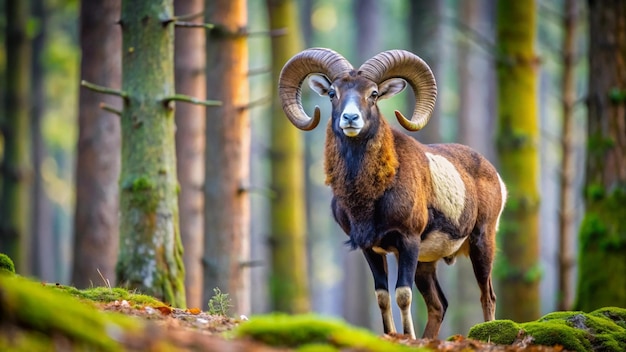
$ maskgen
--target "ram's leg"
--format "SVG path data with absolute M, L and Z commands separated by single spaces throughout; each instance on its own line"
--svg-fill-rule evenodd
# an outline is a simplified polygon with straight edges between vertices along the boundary
M 391 307 L 391 302 L 388 288 L 387 267 L 385 255 L 377 254 L 371 249 L 365 249 L 363 252 L 371 270 L 374 280 L 376 297 L 382 316 L 384 334 L 395 333 L 396 329 L 394 324 Z
M 491 230 L 485 231 L 479 230 L 470 237 L 470 245 L 469 254 L 477 281 L 481 294 L 480 300 L 485 321 L 490 321 L 495 319 L 496 300 L 491 277 L 492 266 L 495 254 L 495 225 Z
M 448 303 L 438 282 L 436 274 L 436 268 L 437 262 L 419 262 L 417 268 L 415 275 L 415 282 L 418 289 L 424 298 L 428 312 L 428 320 L 423 335 L 424 338 L 437 338 L 439 333 L 440 328 L 448 306 Z
M 409 335 L 414 339 L 416 337 L 414 329 L 411 311 L 412 293 L 412 288 L 413 278 L 416 271 L 418 252 L 418 247 L 416 246 L 405 246 L 403 250 L 399 250 L 397 255 L 398 263 L 398 278 L 396 286 L 396 301 L 400 310 L 404 334 Z

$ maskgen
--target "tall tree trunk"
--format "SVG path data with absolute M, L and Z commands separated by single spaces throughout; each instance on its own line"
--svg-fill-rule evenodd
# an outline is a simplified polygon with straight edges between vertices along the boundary
M 122 87 L 127 97 L 122 117 L 122 155 L 120 185 L 120 249 L 117 267 L 117 276 L 120 283 L 162 299 L 175 306 L 185 306 L 183 251 L 179 230 L 179 219 L 177 199 L 178 187 L 176 173 L 174 105 L 170 98 L 174 96 L 174 45 L 173 0 L 157 0 L 149 2 L 129 0 L 122 0 L 121 20 L 123 44 L 122 69 Z
M 528 321 L 537 319 L 540 313 L 539 283 L 541 275 L 539 256 L 539 155 L 538 151 L 539 133 L 537 106 L 537 69 L 538 61 L 534 48 L 536 28 L 536 12 L 534 0 L 514 1 L 499 0 L 497 4 L 497 50 L 500 58 L 497 63 L 498 115 L 497 139 L 499 162 L 502 177 L 508 188 L 509 197 L 500 223 L 499 247 L 503 250 L 498 257 L 495 270 L 500 279 L 498 302 L 499 316 L 518 321 Z
M 559 293 L 557 297 L 559 311 L 569 310 L 572 303 L 572 285 L 571 273 L 573 265 L 572 250 L 572 241 L 575 211 L 574 190 L 574 179 L 576 171 L 575 165 L 574 140 L 574 128 L 573 124 L 574 114 L 573 110 L 576 98 L 575 79 L 576 37 L 576 29 L 578 8 L 577 4 L 578 0 L 565 0 L 564 5 L 563 29 L 564 33 L 562 53 L 563 57 L 562 86 L 562 112 L 561 161 L 560 190 L 558 219 L 559 223 L 558 246 L 558 287 Z
M 3 174 L 0 195 L 0 253 L 5 253 L 14 260 L 17 272 L 25 275 L 30 274 L 29 259 L 30 246 L 31 198 L 32 171 L 31 162 L 31 139 L 30 120 L 31 46 L 27 31 L 27 23 L 29 15 L 29 1 L 6 1 L 6 37 L 5 41 L 6 65 L 6 73 L 5 112 L 1 127 L 4 140 L 4 157 L 0 166 L 0 172 Z
M 303 145 L 300 132 L 290 124 L 283 114 L 276 90 L 279 74 L 284 64 L 303 47 L 298 27 L 297 19 L 296 2 L 292 0 L 267 0 L 270 29 L 285 29 L 288 34 L 272 37 L 272 86 L 273 101 L 271 123 L 271 187 L 274 194 L 271 206 L 271 235 L 270 239 L 272 262 L 270 281 L 270 294 L 274 310 L 295 313 L 310 311 L 310 303 L 307 274 L 305 201 L 302 197 L 305 193 L 303 155 Z
M 443 33 L 441 24 L 445 5 L 445 1 L 419 0 L 413 0 L 409 2 L 409 12 L 407 28 L 409 29 L 410 50 L 414 53 L 422 58 L 430 67 L 438 81 L 443 80 L 442 75 L 443 71 L 441 62 L 443 58 L 441 54 L 442 48 Z M 410 133 L 423 143 L 436 143 L 442 141 L 441 124 L 441 95 L 436 103 L 435 108 L 429 122 L 420 132 Z M 408 94 L 408 103 L 406 111 L 412 111 L 415 103 L 413 94 Z
M 99 94 L 82 87 L 79 98 L 79 131 L 77 151 L 76 178 L 76 207 L 74 221 L 74 257 L 72 277 L 72 283 L 78 287 L 89 287 L 95 284 L 104 285 L 100 275 L 115 285 L 115 272 L 119 243 L 119 190 L 118 181 L 120 170 L 120 156 L 121 142 L 119 117 L 100 108 L 100 104 L 106 104 L 120 110 L 122 103 L 119 97 Z M 118 88 L 121 83 L 121 30 L 116 23 L 120 17 L 120 0 L 89 1 L 85 0 L 81 3 L 80 40 L 82 52 L 81 71 L 82 79 L 102 85 Z
M 370 306 L 367 302 L 371 302 L 373 282 L 371 278 L 371 271 L 361 251 L 353 251 L 344 255 L 342 266 L 344 270 L 344 279 L 342 283 L 342 315 L 349 323 L 373 329 L 376 323 L 371 321 Z M 352 4 L 355 17 L 357 35 L 355 39 L 357 52 L 357 63 L 362 63 L 379 52 L 382 45 L 380 31 L 381 18 L 379 2 L 372 0 L 354 0 Z M 369 38 L 369 40 L 359 40 L 359 38 Z
M 626 222 L 626 138 L 626 2 L 617 0 L 607 1 L 599 1 L 589 0 L 589 87 L 588 110 L 588 135 L 585 188 L 586 210 L 579 234 L 579 272 L 576 309 L 587 311 L 606 306 L 626 307 Z
M 206 136 L 205 212 L 204 279 L 204 302 L 208 301 L 216 287 L 229 294 L 234 305 L 233 310 L 240 314 L 250 314 L 250 295 L 248 263 L 249 259 L 250 223 L 249 178 L 250 126 L 248 110 L 249 99 L 248 66 L 248 47 L 245 32 L 247 25 L 247 5 L 245 0 L 218 0 L 205 2 L 207 17 L 207 22 L 218 25 L 216 30 L 211 31 L 207 39 L 207 98 L 222 101 L 222 106 L 208 109 Z
M 176 145 L 178 177 L 180 188 L 179 198 L 180 218 L 180 230 L 184 251 L 186 302 L 189 307 L 201 307 L 203 302 L 202 297 L 202 264 L 204 217 L 204 198 L 202 188 L 204 177 L 205 126 L 206 110 L 202 105 L 178 104 L 175 111 L 176 131 Z M 177 28 L 175 42 L 175 71 L 176 91 L 182 94 L 187 94 L 204 100 L 206 96 L 205 67 L 206 60 L 205 43 L 205 31 L 198 29 Z M 175 0 L 174 6 L 176 15 L 201 13 L 204 9 L 204 0 Z
M 45 281 L 54 281 L 56 278 L 54 274 L 55 256 L 52 250 L 54 243 L 52 227 L 52 205 L 45 190 L 42 172 L 42 166 L 47 154 L 44 138 L 42 131 L 43 118 L 45 111 L 45 70 L 43 61 L 47 36 L 48 11 L 44 0 L 32 0 L 32 14 L 39 25 L 37 31 L 32 40 L 32 51 L 33 55 L 32 66 L 32 87 L 31 136 L 33 143 L 33 190 L 32 195 L 33 199 L 32 216 L 32 248 L 31 263 L 33 275 Z
M 459 46 L 459 57 L 458 61 L 459 75 L 459 142 L 473 148 L 490 160 L 494 160 L 493 130 L 495 111 L 495 102 L 493 98 L 495 90 L 495 73 L 493 67 L 493 56 L 479 48 L 472 37 L 462 37 Z M 460 303 L 461 313 L 456 321 L 455 333 L 466 334 L 471 327 L 482 320 L 482 311 L 479 304 L 480 293 L 469 261 L 462 260 L 457 264 L 456 291 L 456 302 Z M 485 38 L 493 39 L 494 33 L 494 23 L 491 15 L 495 6 L 495 0 L 463 1 L 460 10 L 460 16 L 462 23 Z M 477 84 L 481 84 L 481 89 L 476 89 Z

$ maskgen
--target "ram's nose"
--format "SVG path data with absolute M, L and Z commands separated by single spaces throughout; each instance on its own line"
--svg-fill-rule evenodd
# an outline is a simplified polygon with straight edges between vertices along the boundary
M 353 113 L 344 113 L 342 116 L 342 117 L 345 121 L 350 123 L 355 121 L 359 118 L 359 114 Z

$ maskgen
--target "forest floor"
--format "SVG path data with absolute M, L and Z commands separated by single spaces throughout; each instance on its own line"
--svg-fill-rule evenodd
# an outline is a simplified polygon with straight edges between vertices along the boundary
M 248 338 L 227 338 L 224 334 L 236 327 L 242 321 L 219 315 L 211 315 L 198 309 L 179 309 L 166 307 L 137 309 L 124 302 L 116 301 L 97 305 L 104 311 L 112 311 L 145 319 L 154 323 L 155 328 L 143 333 L 147 336 L 138 336 L 135 341 L 137 345 L 126 345 L 132 349 L 142 346 L 149 348 L 151 339 L 157 342 L 164 339 L 181 350 L 224 351 L 251 351 L 255 352 L 270 351 L 289 351 L 294 349 L 283 347 L 274 347 Z M 551 347 L 531 345 L 526 341 L 522 341 L 513 345 L 498 345 L 465 338 L 459 335 L 449 341 L 429 339 L 411 339 L 403 334 L 381 335 L 381 339 L 403 346 L 416 348 L 423 347 L 435 351 L 499 351 L 514 352 L 518 351 L 557 352 L 564 351 L 561 347 Z

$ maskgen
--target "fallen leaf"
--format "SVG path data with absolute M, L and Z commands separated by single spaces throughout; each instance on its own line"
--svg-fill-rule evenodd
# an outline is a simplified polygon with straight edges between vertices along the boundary
M 158 307 L 153 307 L 156 309 L 160 311 L 162 315 L 169 315 L 171 314 L 173 309 L 170 307 L 165 306 L 162 306 Z
M 197 308 L 190 308 L 186 310 L 186 312 L 193 315 L 197 315 L 201 313 L 201 310 Z

